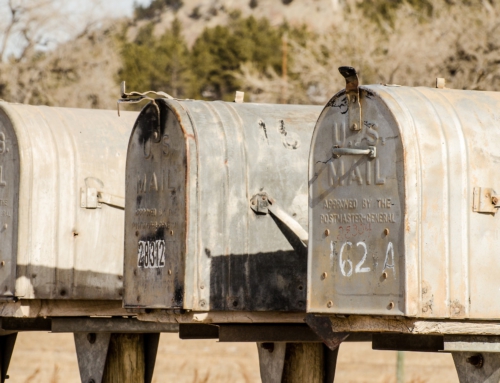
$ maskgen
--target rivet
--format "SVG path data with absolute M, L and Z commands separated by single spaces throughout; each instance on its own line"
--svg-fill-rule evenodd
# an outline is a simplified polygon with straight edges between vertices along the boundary
M 383 272 L 382 275 L 383 279 L 387 279 L 388 275 L 387 272 Z
M 328 275 L 327 272 L 323 272 L 321 275 L 321 279 L 326 279 L 327 275 Z
M 200 289 L 204 289 L 204 285 L 202 285 L 201 284 Z
M 206 303 L 205 300 L 201 300 L 200 302 L 200 306 L 203 307 L 207 304 Z
M 170 276 L 172 273 L 172 272 L 169 268 L 168 273 Z
M 388 306 L 387 309 L 389 310 L 393 309 L 395 305 L 394 306 L 394 302 L 391 301 Z
M 351 128 L 353 130 L 357 130 L 357 125 L 358 124 L 354 123 Z
M 5 261 L 1 261 L 0 264 L 2 267 L 5 266 Z
M 156 140 L 157 140 L 159 135 L 157 131 L 154 131 L 153 134 L 153 139 Z
M 327 307 L 330 308 L 332 307 L 333 303 L 332 301 L 328 301 L 327 303 Z
M 329 236 L 330 234 L 330 230 L 328 229 L 327 228 L 324 232 L 325 236 Z
M 391 231 L 387 228 L 385 228 L 384 231 L 384 235 L 388 236 L 390 232 Z
M 429 311 L 428 310 L 428 307 L 426 306 L 424 307 L 423 307 L 422 311 L 425 312 Z
M 173 236 L 174 232 L 173 230 L 170 230 L 170 235 Z

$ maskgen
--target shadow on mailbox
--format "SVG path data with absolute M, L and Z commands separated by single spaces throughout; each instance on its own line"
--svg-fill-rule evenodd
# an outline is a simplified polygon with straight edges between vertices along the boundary
M 307 213 L 307 196 L 308 188 L 307 163 L 312 130 L 322 107 L 169 100 L 162 99 L 147 105 L 138 117 L 130 139 L 127 157 L 126 176 L 124 303 L 126 307 L 176 309 L 200 311 L 305 311 L 307 266 Z

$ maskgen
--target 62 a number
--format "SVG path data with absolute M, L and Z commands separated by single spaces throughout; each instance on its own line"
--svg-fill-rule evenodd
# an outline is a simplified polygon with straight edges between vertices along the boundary
M 368 255 L 368 249 L 366 243 L 362 241 L 356 243 L 356 247 L 361 247 L 363 251 L 363 255 L 360 261 L 354 266 L 352 261 L 349 259 L 344 259 L 344 250 L 353 248 L 353 243 L 347 241 L 342 244 L 338 257 L 339 264 L 339 268 L 341 273 L 344 277 L 351 277 L 353 273 L 366 273 L 371 271 L 371 269 L 368 265 L 363 267 Z M 384 263 L 383 271 L 388 269 L 392 269 L 395 277 L 394 247 L 392 242 L 389 242 L 387 246 Z M 333 252 L 334 245 L 332 241 L 331 247 Z

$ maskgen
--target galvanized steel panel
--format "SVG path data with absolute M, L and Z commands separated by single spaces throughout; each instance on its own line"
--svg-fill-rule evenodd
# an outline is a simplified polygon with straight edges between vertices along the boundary
M 114 111 L 71 109 L 32 106 L 0 102 L 0 168 L 3 176 L 0 182 L 0 224 L 4 229 L 0 233 L 2 244 L 0 251 L 0 296 L 45 299 L 121 299 L 122 290 L 123 210 L 103 204 L 97 208 L 89 209 L 82 207 L 81 192 L 89 189 L 119 197 L 124 197 L 124 174 L 126 150 L 129 134 L 138 113 L 127 112 L 118 117 Z
M 125 305 L 129 307 L 180 308 L 202 311 L 213 310 L 250 310 L 305 311 L 306 254 L 297 254 L 270 215 L 258 215 L 250 209 L 250 198 L 260 192 L 266 192 L 303 226 L 307 228 L 307 159 L 312 129 L 321 108 L 306 106 L 245 104 L 217 102 L 160 100 L 160 124 L 155 116 L 157 112 L 152 104 L 144 109 L 138 119 L 130 140 L 127 162 L 125 267 Z
M 319 313 L 398 315 L 428 318 L 464 318 L 487 319 L 500 318 L 500 282 L 496 276 L 500 269 L 496 254 L 500 242 L 498 217 L 491 213 L 474 212 L 474 188 L 489 188 L 500 190 L 495 169 L 500 157 L 500 149 L 496 143 L 500 137 L 500 93 L 441 89 L 382 86 L 364 86 L 359 89 L 364 127 L 359 133 L 342 128 L 347 122 L 348 109 L 343 91 L 332 98 L 318 121 L 311 146 L 310 167 L 310 231 L 308 293 L 308 311 Z M 372 143 L 376 146 L 376 159 L 370 159 L 365 155 L 354 155 L 332 158 L 332 146 L 363 148 Z

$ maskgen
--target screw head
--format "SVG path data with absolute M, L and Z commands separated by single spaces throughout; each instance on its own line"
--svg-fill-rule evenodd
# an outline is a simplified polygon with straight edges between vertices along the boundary
M 388 276 L 387 272 L 383 272 L 382 274 L 382 278 L 385 279 L 389 278 L 388 277 Z
M 169 268 L 168 273 L 170 276 L 172 273 L 172 272 Z
M 387 308 L 388 310 L 392 310 L 393 309 L 395 305 L 394 302 L 391 301 L 388 305 Z
M 325 236 L 329 236 L 330 234 L 330 230 L 328 229 L 327 228 L 324 232 Z
M 157 140 L 159 136 L 159 133 L 156 131 L 154 131 L 152 136 L 154 140 Z
M 385 228 L 383 233 L 384 233 L 385 236 L 388 236 L 390 232 L 391 231 L 387 228 Z
M 328 301 L 327 303 L 327 307 L 330 308 L 333 306 L 333 302 L 332 301 Z
M 328 276 L 327 272 L 323 272 L 321 275 L 321 279 L 326 279 L 327 275 Z

